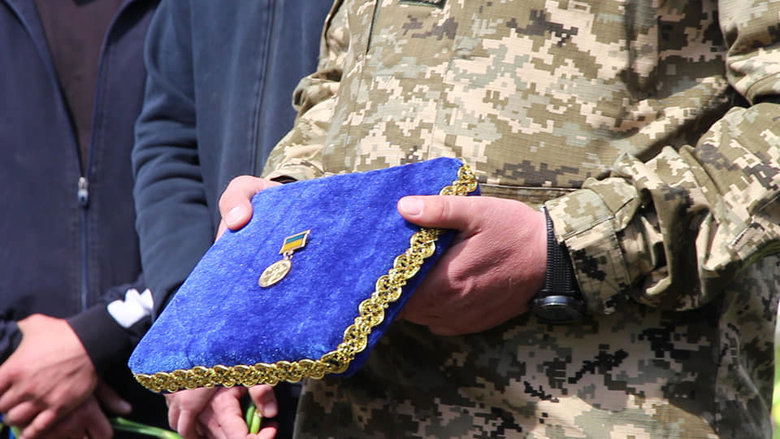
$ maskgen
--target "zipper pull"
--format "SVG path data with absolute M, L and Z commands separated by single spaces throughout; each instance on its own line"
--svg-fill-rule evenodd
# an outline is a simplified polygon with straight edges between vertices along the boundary
M 88 182 L 86 178 L 82 176 L 83 177 L 79 177 L 78 184 L 77 198 L 78 198 L 79 205 L 83 207 L 88 207 L 89 201 Z

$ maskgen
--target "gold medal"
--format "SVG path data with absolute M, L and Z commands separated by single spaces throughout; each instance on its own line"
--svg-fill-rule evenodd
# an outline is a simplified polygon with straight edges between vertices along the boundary
M 289 272 L 292 265 L 290 259 L 282 259 L 272 264 L 264 270 L 259 279 L 258 283 L 260 287 L 266 288 L 277 283 L 285 277 Z
M 258 285 L 263 288 L 269 287 L 281 281 L 290 271 L 292 267 L 291 259 L 294 251 L 298 250 L 306 246 L 310 229 L 285 238 L 280 253 L 284 258 L 272 264 L 265 269 L 258 280 Z

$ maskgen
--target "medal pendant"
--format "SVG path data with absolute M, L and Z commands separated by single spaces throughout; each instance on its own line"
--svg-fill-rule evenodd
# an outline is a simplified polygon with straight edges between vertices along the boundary
M 265 269 L 259 278 L 258 283 L 260 287 L 267 288 L 281 281 L 289 272 L 292 265 L 290 259 L 283 259 L 274 263 Z
M 301 249 L 306 246 L 310 230 L 305 231 L 289 236 L 285 239 L 279 253 L 283 255 L 283 259 L 276 262 L 267 267 L 262 273 L 258 280 L 258 285 L 263 288 L 269 287 L 281 281 L 290 271 L 292 267 L 291 259 L 295 251 Z

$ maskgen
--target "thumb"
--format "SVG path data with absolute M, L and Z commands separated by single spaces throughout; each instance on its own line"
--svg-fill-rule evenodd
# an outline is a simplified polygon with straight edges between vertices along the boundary
M 278 406 L 274 391 L 274 388 L 268 385 L 257 385 L 259 386 L 250 387 L 249 390 L 250 397 L 264 417 L 275 417 L 278 413 Z
M 101 381 L 98 385 L 95 391 L 95 397 L 106 411 L 113 414 L 124 415 L 128 415 L 132 410 L 131 404 L 118 395 L 118 393 L 108 385 Z
M 479 197 L 444 196 L 436 195 L 434 196 L 408 196 L 400 199 L 397 206 L 400 214 L 408 221 L 423 227 L 453 229 L 469 234 L 476 231 L 479 215 L 472 215 L 476 207 L 475 203 L 479 201 Z
M 219 199 L 219 210 L 225 226 L 232 230 L 237 230 L 246 225 L 252 217 L 252 210 L 251 199 L 257 193 L 267 188 L 279 185 L 280 183 L 252 176 L 244 175 L 233 178 Z

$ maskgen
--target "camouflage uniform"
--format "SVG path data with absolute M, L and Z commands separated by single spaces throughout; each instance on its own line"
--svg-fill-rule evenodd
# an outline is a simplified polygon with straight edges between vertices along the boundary
M 264 174 L 302 179 L 391 166 L 439 156 L 462 156 L 478 171 L 484 195 L 510 198 L 550 209 L 558 239 L 569 247 L 590 317 L 577 325 L 552 327 L 526 314 L 484 333 L 453 337 L 433 336 L 423 327 L 396 321 L 361 371 L 351 378 L 307 382 L 299 411 L 298 432 L 303 437 L 481 437 L 620 438 L 768 437 L 773 369 L 772 336 L 780 282 L 780 105 L 770 102 L 780 95 L 780 0 L 376 0 L 337 0 L 325 26 L 319 71 L 301 81 L 294 99 L 301 112 L 295 127 L 273 151 Z

